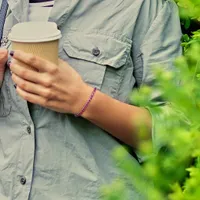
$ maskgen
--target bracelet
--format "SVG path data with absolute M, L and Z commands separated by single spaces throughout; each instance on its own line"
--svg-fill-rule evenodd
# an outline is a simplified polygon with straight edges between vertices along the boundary
M 97 90 L 97 88 L 95 87 L 92 92 L 87 102 L 86 103 L 83 107 L 81 111 L 77 114 L 75 114 L 75 117 L 80 117 L 85 111 L 89 105 L 93 98 Z

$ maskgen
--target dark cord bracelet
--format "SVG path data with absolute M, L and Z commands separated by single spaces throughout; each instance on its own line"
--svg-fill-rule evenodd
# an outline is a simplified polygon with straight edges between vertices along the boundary
M 85 111 L 89 105 L 93 98 L 96 92 L 97 88 L 95 87 L 92 92 L 87 102 L 86 103 L 83 107 L 81 111 L 77 114 L 75 114 L 75 117 L 79 117 L 82 116 L 82 115 Z

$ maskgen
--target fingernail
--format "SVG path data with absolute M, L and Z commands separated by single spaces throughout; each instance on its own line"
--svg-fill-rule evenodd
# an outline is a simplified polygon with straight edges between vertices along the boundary
M 10 56 L 14 57 L 12 56 L 14 56 L 14 51 L 10 51 Z

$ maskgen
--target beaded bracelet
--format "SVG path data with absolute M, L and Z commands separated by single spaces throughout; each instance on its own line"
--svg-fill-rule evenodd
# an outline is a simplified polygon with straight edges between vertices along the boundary
M 75 117 L 79 117 L 82 116 L 82 115 L 85 111 L 89 105 L 93 98 L 97 90 L 97 88 L 95 87 L 92 92 L 87 102 L 86 103 L 83 107 L 81 111 L 77 114 L 75 114 Z

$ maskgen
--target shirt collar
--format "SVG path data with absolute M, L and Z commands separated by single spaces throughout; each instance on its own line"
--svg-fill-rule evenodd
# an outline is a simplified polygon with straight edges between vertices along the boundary
M 49 21 L 56 22 L 59 27 L 63 25 L 67 20 L 70 16 L 70 15 L 73 11 L 78 5 L 80 1 L 81 0 L 54 0 L 54 6 L 51 12 L 49 19 Z M 28 20 L 29 0 L 8 0 L 9 7 L 12 12 L 14 16 L 17 20 L 19 22 L 23 22 L 28 21 Z
M 9 5 L 9 7 L 12 12 L 14 16 L 17 20 L 19 22 L 24 22 L 28 20 L 28 12 L 29 4 L 29 0 L 7 0 Z
M 66 24 L 67 19 L 71 16 L 71 12 L 73 11 L 80 1 L 81 0 L 54 0 L 54 6 L 52 10 L 50 15 L 49 20 L 50 21 L 55 22 L 60 28 L 65 22 Z

